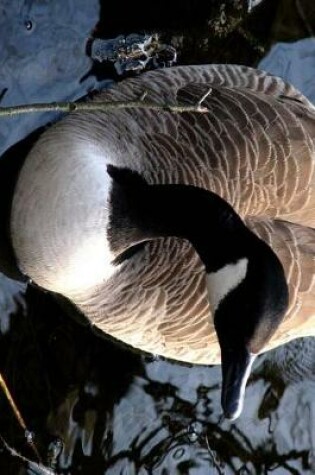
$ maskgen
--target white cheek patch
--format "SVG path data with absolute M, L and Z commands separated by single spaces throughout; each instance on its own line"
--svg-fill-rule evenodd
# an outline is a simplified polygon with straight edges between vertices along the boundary
M 221 301 L 246 278 L 248 263 L 248 258 L 243 258 L 232 264 L 228 264 L 217 271 L 212 273 L 207 274 L 207 288 L 209 297 L 209 301 L 212 312 L 214 313 L 217 309 Z

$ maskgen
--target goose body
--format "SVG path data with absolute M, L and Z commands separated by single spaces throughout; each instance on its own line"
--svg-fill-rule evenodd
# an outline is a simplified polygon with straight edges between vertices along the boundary
M 146 73 L 139 77 L 127 80 L 100 94 L 93 100 L 118 101 L 138 100 L 145 91 L 149 102 L 194 104 L 212 88 L 203 104 L 210 111 L 206 114 L 190 113 L 177 114 L 143 109 L 121 109 L 113 111 L 74 112 L 45 132 L 30 152 L 20 173 L 13 199 L 11 217 L 12 244 L 20 269 L 40 286 L 68 297 L 88 318 L 92 325 L 136 348 L 186 362 L 204 364 L 220 364 L 220 352 L 210 310 L 204 266 L 191 243 L 177 237 L 163 237 L 143 243 L 136 230 L 130 230 L 130 235 L 109 233 L 111 214 L 110 195 L 114 181 L 106 170 L 108 165 L 134 170 L 150 184 L 184 184 L 210 190 L 228 202 L 251 230 L 272 248 L 283 266 L 289 290 L 289 304 L 283 321 L 262 351 L 268 350 L 298 337 L 315 334 L 315 109 L 304 96 L 280 79 L 247 67 L 227 65 L 185 66 Z M 128 258 L 114 262 L 128 240 L 138 245 Z M 242 325 L 241 315 L 234 315 L 238 325 Z M 242 268 L 237 279 L 242 280 Z

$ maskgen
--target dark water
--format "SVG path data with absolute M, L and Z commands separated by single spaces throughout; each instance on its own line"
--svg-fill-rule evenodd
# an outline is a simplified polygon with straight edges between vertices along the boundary
M 314 473 L 314 443 L 315 345 L 314 338 L 302 339 L 260 358 L 247 389 L 244 413 L 236 423 L 221 422 L 220 393 L 220 367 L 191 367 L 171 363 L 155 357 L 144 357 L 94 335 L 90 328 L 82 326 L 64 313 L 52 297 L 34 288 L 29 288 L 23 298 L 7 300 L 2 306 L 16 311 L 8 332 L 2 337 L 0 356 L 1 366 L 17 403 L 45 464 L 55 468 L 58 474 L 226 474 L 240 473 L 259 474 Z M 21 454 L 34 460 L 34 455 L 27 445 L 24 433 L 18 425 L 8 404 L 2 395 L 0 402 L 2 437 Z M 2 451 L 0 455 L 0 473 L 45 473 L 38 470 L 32 471 L 19 460 Z
M 15 456 L 0 443 L 0 474 L 34 474 L 53 473 L 64 474 L 155 475 L 192 474 L 315 474 L 315 338 L 302 339 L 261 357 L 257 363 L 247 389 L 244 413 L 234 424 L 221 420 L 219 367 L 190 367 L 165 361 L 154 355 L 145 357 L 94 334 L 90 328 L 79 323 L 50 295 L 34 287 L 15 283 L 0 275 L 0 367 L 42 460 L 40 466 L 27 462 L 37 460 L 4 395 L 0 393 L 0 436 L 25 459 Z M 297 10 L 295 1 L 263 1 L 248 16 L 246 2 L 208 2 L 198 9 L 192 1 L 174 2 L 172 10 L 166 1 L 155 7 L 142 2 L 83 2 L 7 1 L 0 2 L 0 37 L 1 49 L 0 92 L 4 90 L 1 105 L 62 99 L 75 99 L 105 84 L 108 78 L 116 78 L 112 65 L 94 65 L 85 50 L 86 40 L 92 33 L 107 38 L 123 33 L 156 29 L 178 48 L 180 63 L 229 62 L 256 65 L 274 40 L 293 40 L 309 36 L 315 18 L 312 0 L 298 2 L 302 12 Z M 2 152 L 51 119 L 46 115 L 0 120 L 0 148 Z M 27 149 L 23 142 L 3 157 L 8 163 Z M 5 219 L 6 187 L 2 182 L 0 215 Z M 306 7 L 307 19 L 302 17 Z
M 257 474 L 314 473 L 314 445 L 315 343 L 313 338 L 301 340 L 262 357 L 257 365 L 247 389 L 244 413 L 236 423 L 220 422 L 220 367 L 189 367 L 168 362 L 153 356 L 145 358 L 94 335 L 89 327 L 84 327 L 65 314 L 51 296 L 33 288 L 29 288 L 24 298 L 15 302 L 19 310 L 11 321 L 10 331 L 3 336 L 0 355 L 1 368 L 9 383 L 15 399 L 46 465 L 50 463 L 57 473 L 70 474 L 223 474 L 242 473 Z M 24 434 L 17 424 L 10 408 L 2 395 L 1 400 L 1 436 L 22 454 L 34 460 L 34 455 L 27 445 Z M 3 451 L 0 458 L 0 473 L 43 473 L 39 470 L 32 471 Z M 14 304 L 7 300 L 7 309 Z

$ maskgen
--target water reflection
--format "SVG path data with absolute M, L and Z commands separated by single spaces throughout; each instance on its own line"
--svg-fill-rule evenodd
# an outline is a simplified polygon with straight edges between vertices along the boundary
M 20 311 L 15 311 L 9 332 L 4 335 L 1 350 L 1 367 L 42 456 L 44 464 L 59 474 L 107 474 L 111 475 L 224 474 L 244 473 L 253 474 L 310 474 L 315 472 L 315 398 L 315 338 L 302 339 L 262 356 L 258 361 L 247 389 L 244 411 L 240 419 L 232 423 L 222 420 L 220 402 L 220 367 L 190 367 L 163 360 L 158 357 L 144 357 L 95 335 L 88 326 L 83 326 L 70 318 L 50 296 L 34 288 L 29 288 Z M 1 434 L 10 445 L 27 457 L 34 458 L 2 394 L 0 396 Z M 42 468 L 31 468 L 20 461 L 9 457 L 4 450 L 0 458 L 0 473 L 43 474 Z M 25 319 L 25 307 L 28 315 Z

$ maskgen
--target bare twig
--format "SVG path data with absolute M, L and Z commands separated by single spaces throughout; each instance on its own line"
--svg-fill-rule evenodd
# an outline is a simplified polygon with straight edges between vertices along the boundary
M 16 457 L 24 463 L 26 464 L 26 466 L 32 469 L 37 471 L 38 474 L 45 475 L 57 475 L 56 472 L 45 466 L 43 464 L 34 462 L 28 459 L 19 453 L 14 449 L 8 445 L 8 444 L 0 434 L 0 440 L 5 449 L 7 450 L 12 457 Z
M 7 385 L 1 373 L 0 374 L 0 385 L 8 401 L 12 408 L 17 420 L 24 431 L 28 430 L 27 429 L 26 425 L 20 412 L 15 403 Z
M 139 99 L 142 103 L 146 97 L 148 92 L 145 90 L 141 95 Z
M 213 465 L 217 468 L 218 472 L 220 475 L 224 475 L 224 470 L 223 472 L 220 466 L 220 463 L 218 462 L 216 453 L 211 449 L 208 438 L 208 434 L 206 433 L 205 432 L 205 437 L 206 447 L 212 459 Z
M 1 373 L 0 374 L 0 386 L 2 389 L 9 403 L 18 422 L 25 434 L 30 433 L 28 430 L 24 420 L 18 408 L 4 379 Z M 41 458 L 37 449 L 32 439 L 33 438 L 26 437 L 27 442 L 30 446 L 35 454 L 38 460 L 41 461 Z
M 199 107 L 201 107 L 203 102 L 211 93 L 212 92 L 212 88 L 210 87 L 207 91 L 201 98 L 198 102 L 199 103 L 197 103 Z
M 208 113 L 208 108 L 200 106 L 199 102 L 195 105 L 185 105 L 177 104 L 173 105 L 168 103 L 162 104 L 157 104 L 144 101 L 144 94 L 141 95 L 140 100 L 134 101 L 100 102 L 77 102 L 79 103 L 66 102 L 38 103 L 7 107 L 0 107 L 0 117 L 7 117 L 29 113 L 50 112 L 63 112 L 67 113 L 75 111 L 94 111 L 98 110 L 109 111 L 121 109 L 141 108 L 159 111 L 167 111 L 173 113 L 183 113 L 187 112 Z

